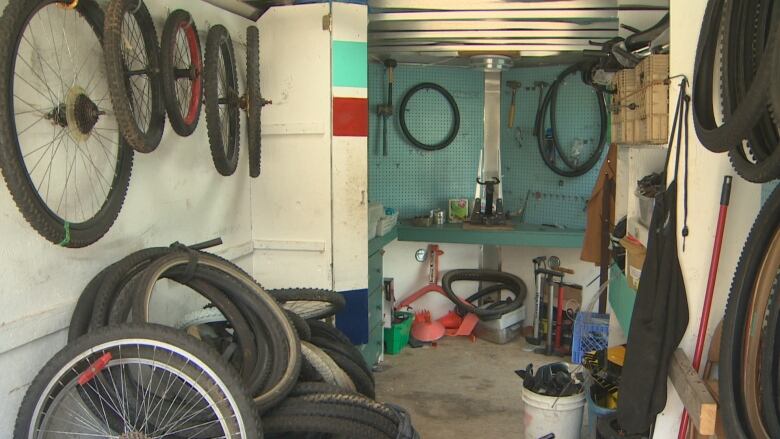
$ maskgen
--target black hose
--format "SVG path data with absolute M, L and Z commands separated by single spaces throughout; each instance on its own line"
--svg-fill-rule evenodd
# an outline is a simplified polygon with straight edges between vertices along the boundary
M 566 177 L 577 177 L 585 174 L 597 164 L 600 158 L 606 142 L 607 132 L 607 114 L 604 93 L 598 88 L 592 86 L 597 96 L 600 118 L 600 129 L 598 145 L 589 158 L 581 164 L 574 163 L 566 155 L 560 143 L 558 135 L 558 126 L 556 114 L 558 93 L 561 85 L 567 77 L 581 71 L 588 66 L 582 64 L 576 64 L 567 68 L 557 77 L 548 90 L 537 112 L 535 122 L 534 131 L 542 158 L 547 166 L 556 174 Z M 550 117 L 550 126 L 552 133 L 552 143 L 560 158 L 567 168 L 563 168 L 557 165 L 545 150 L 544 140 L 545 120 L 549 109 Z
M 420 83 L 408 90 L 402 99 L 399 109 L 399 122 L 402 131 L 407 140 L 415 146 L 421 149 L 430 151 L 443 149 L 450 144 L 454 140 L 458 133 L 460 125 L 460 116 L 458 107 L 454 98 L 447 90 L 435 83 Z M 425 89 L 430 89 L 439 92 L 447 101 L 452 111 L 453 117 L 453 121 L 448 134 L 444 140 L 435 144 L 426 144 L 421 142 L 410 133 L 406 121 L 406 108 L 409 101 L 413 95 L 419 91 Z

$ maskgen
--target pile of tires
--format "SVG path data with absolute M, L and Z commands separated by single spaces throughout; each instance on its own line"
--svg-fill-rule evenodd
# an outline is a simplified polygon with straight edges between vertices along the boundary
M 693 121 L 699 139 L 706 148 L 714 152 L 728 152 L 733 167 L 745 179 L 754 182 L 766 182 L 780 177 L 780 120 L 776 116 L 780 102 L 780 10 L 772 1 L 760 0 L 731 1 L 723 0 L 709 0 L 705 11 L 697 48 L 693 84 Z M 723 122 L 719 124 L 719 112 L 723 112 Z M 720 79 L 713 76 L 719 71 Z
M 78 436 L 136 438 L 159 437 L 213 438 L 218 437 L 258 438 L 266 435 L 278 437 L 318 437 L 326 435 L 355 438 L 372 437 L 383 438 L 414 437 L 408 415 L 400 408 L 375 402 L 374 375 L 357 348 L 336 328 L 321 320 L 335 315 L 345 305 L 342 295 L 331 291 L 308 289 L 265 290 L 248 273 L 229 261 L 198 249 L 218 242 L 189 247 L 180 244 L 138 251 L 105 268 L 87 284 L 77 303 L 68 332 L 68 343 L 39 373 L 25 396 L 16 421 L 14 437 Z M 207 302 L 168 327 L 152 321 L 177 308 L 188 309 L 191 292 L 173 304 L 155 299 L 160 280 L 188 287 Z

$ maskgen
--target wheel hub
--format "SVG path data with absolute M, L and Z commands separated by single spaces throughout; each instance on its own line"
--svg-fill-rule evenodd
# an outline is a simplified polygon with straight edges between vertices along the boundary
M 105 113 L 100 111 L 97 105 L 89 98 L 84 89 L 75 85 L 69 91 L 64 105 L 67 122 L 65 126 L 67 126 L 73 139 L 79 141 L 85 141 L 89 138 L 92 131 L 99 120 L 100 116 Z
M 118 439 L 149 439 L 149 437 L 145 434 L 141 432 L 137 432 L 136 431 L 132 432 L 126 432 L 120 435 L 119 435 Z

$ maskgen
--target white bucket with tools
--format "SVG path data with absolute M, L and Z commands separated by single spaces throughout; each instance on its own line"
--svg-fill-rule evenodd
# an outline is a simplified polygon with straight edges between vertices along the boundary
M 583 412 L 586 401 L 584 392 L 575 395 L 563 397 L 556 397 L 537 394 L 523 387 L 522 398 L 524 405 L 524 439 L 538 439 L 551 433 L 555 434 L 555 439 L 576 439 L 580 438 L 582 427 Z

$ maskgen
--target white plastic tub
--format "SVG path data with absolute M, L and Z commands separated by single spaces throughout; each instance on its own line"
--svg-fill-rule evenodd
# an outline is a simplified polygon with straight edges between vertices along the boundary
M 576 439 L 580 438 L 582 427 L 583 412 L 586 401 L 584 392 L 571 396 L 559 398 L 537 394 L 523 387 L 522 398 L 524 405 L 524 438 L 529 439 L 537 439 L 554 432 L 556 439 Z

